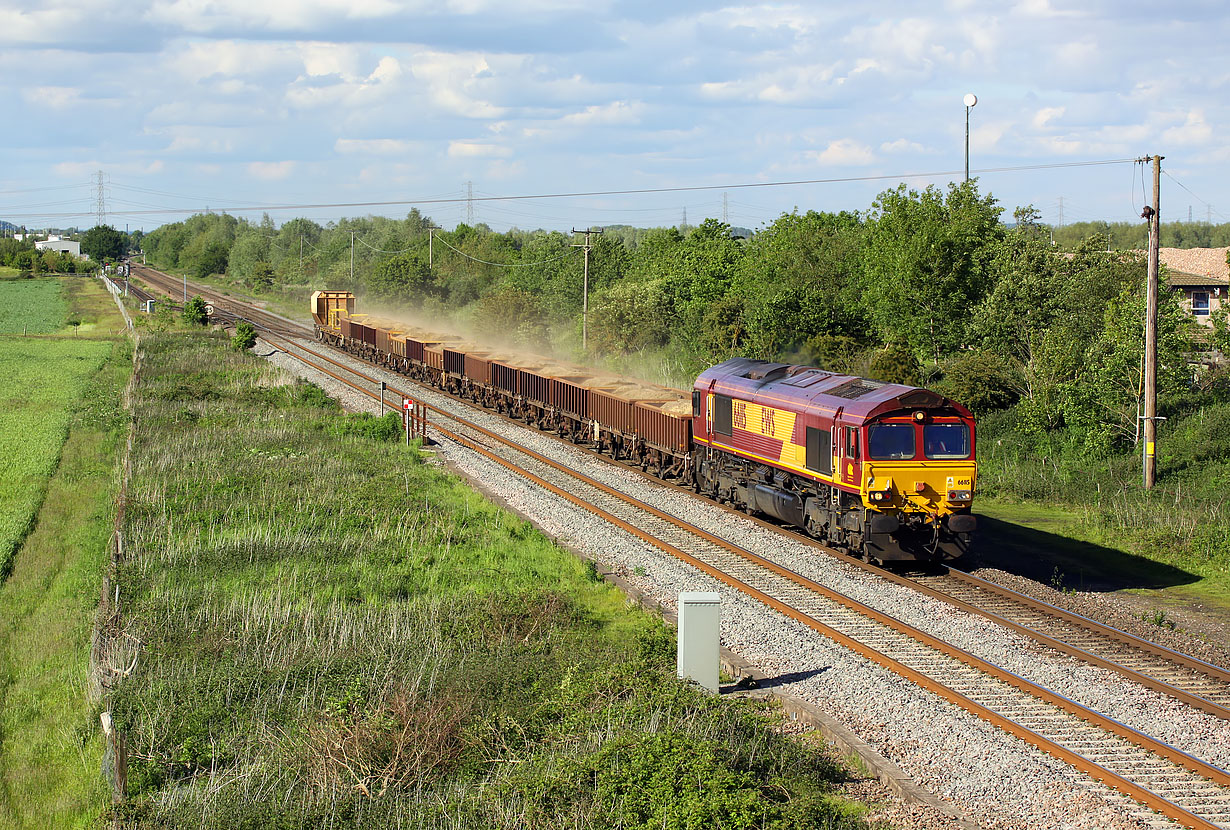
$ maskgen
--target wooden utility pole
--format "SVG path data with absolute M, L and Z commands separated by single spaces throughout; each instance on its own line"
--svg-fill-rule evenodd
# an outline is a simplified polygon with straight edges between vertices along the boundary
M 1146 206 L 1143 216 L 1149 220 L 1148 270 L 1146 292 L 1144 375 L 1143 485 L 1146 490 L 1152 489 L 1155 483 L 1156 468 L 1157 378 L 1158 277 L 1159 273 L 1160 221 L 1160 195 L 1161 155 L 1143 158 L 1144 162 L 1152 161 L 1153 171 L 1153 201 L 1151 207 Z
M 354 236 L 355 232 L 351 229 L 350 234 L 350 284 L 353 290 L 354 282 Z M 382 399 L 382 415 L 383 413 L 383 397 Z
M 591 249 L 591 234 L 602 235 L 604 229 L 587 229 L 582 231 L 572 228 L 572 234 L 585 233 L 585 243 L 580 245 L 574 243 L 571 247 L 584 249 L 583 305 L 583 350 L 587 350 L 587 325 L 588 303 L 588 273 L 589 253 Z

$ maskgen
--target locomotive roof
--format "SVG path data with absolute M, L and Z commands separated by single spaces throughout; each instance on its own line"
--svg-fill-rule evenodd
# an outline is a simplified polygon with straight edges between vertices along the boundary
M 820 414 L 832 414 L 839 409 L 854 417 L 868 418 L 900 409 L 933 408 L 951 408 L 965 417 L 971 415 L 965 407 L 932 391 L 902 384 L 889 383 L 825 371 L 818 368 L 744 358 L 735 358 L 707 369 L 697 378 L 697 386 L 724 394 L 748 400 L 771 402 Z

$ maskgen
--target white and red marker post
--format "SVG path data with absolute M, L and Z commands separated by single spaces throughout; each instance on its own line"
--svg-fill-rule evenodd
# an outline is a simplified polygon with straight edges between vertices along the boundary
M 418 437 L 426 438 L 426 406 L 409 398 L 403 398 L 403 419 L 407 446 L 412 433 Z

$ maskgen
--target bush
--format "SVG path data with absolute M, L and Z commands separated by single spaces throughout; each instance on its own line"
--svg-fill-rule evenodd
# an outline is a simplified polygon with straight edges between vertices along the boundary
M 236 333 L 232 339 L 232 347 L 239 351 L 247 351 L 255 346 L 257 337 L 255 329 L 250 323 L 243 322 L 237 325 Z
M 990 352 L 974 351 L 964 353 L 954 358 L 945 365 L 943 379 L 934 387 L 937 391 L 963 404 L 979 416 L 995 411 L 1006 409 L 1014 404 L 1019 396 L 1017 389 L 1019 380 L 1016 371 L 1007 360 Z
M 185 304 L 182 314 L 183 319 L 185 323 L 196 325 L 206 325 L 208 321 L 208 315 L 206 303 L 200 296 L 195 296 Z
M 401 414 L 395 410 L 386 413 L 383 417 L 378 418 L 368 413 L 336 416 L 325 422 L 325 431 L 329 434 L 337 436 L 354 435 L 363 436 L 377 441 L 396 442 L 403 438 L 403 422 Z
M 876 354 L 870 366 L 870 374 L 872 378 L 891 383 L 897 383 L 915 386 L 919 384 L 921 379 L 921 366 L 917 358 L 908 346 L 900 344 L 890 344 Z

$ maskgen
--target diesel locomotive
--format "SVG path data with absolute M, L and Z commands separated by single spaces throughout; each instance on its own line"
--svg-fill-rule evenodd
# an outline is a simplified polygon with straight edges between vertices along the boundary
M 750 513 L 769 515 L 853 556 L 880 563 L 898 560 L 941 561 L 966 555 L 977 522 L 971 512 L 976 481 L 975 420 L 967 408 L 930 390 L 828 372 L 817 368 L 736 357 L 701 372 L 689 394 L 665 387 L 594 375 L 590 370 L 528 356 L 498 354 L 462 341 L 354 312 L 354 295 L 343 291 L 319 291 L 311 299 L 317 338 L 355 355 L 647 471 Z

